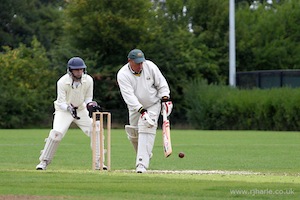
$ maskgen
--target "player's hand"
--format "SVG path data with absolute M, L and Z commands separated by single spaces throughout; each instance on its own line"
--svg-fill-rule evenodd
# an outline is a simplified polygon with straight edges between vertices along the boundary
M 101 109 L 100 105 L 98 105 L 96 101 L 91 101 L 93 102 L 89 102 L 86 107 L 87 107 L 87 109 L 89 112 L 89 116 L 91 119 L 93 112 L 98 112 L 102 111 L 102 107 Z
M 145 111 L 141 113 L 141 118 L 145 125 L 149 128 L 153 127 L 155 124 L 155 123 L 150 117 L 147 111 L 145 109 Z
M 167 112 L 166 113 L 168 117 L 171 113 L 173 108 L 173 104 L 171 99 L 167 97 L 163 97 L 161 100 L 162 106 L 162 111 L 163 109 Z M 161 113 L 162 115 L 162 112 Z
M 74 107 L 71 103 L 67 108 L 68 112 L 69 111 L 73 118 L 78 119 L 79 119 L 81 118 L 77 116 L 77 111 L 78 107 Z

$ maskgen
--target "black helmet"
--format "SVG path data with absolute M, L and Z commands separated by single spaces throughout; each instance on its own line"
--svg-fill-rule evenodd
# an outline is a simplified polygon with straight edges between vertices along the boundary
M 71 58 L 68 62 L 68 68 L 69 70 L 76 69 L 86 69 L 86 66 L 83 60 L 79 57 L 75 57 Z
M 84 62 L 80 57 L 74 57 L 72 58 L 68 61 L 67 68 L 67 72 L 73 79 L 74 80 L 81 80 L 82 77 L 76 77 L 73 75 L 72 70 L 79 69 L 84 69 L 83 71 L 85 75 L 87 72 L 86 67 L 87 69 L 87 67 Z

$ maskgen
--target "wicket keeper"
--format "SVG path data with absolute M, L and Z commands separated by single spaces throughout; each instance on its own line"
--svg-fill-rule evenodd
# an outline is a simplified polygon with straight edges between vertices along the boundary
M 65 135 L 72 122 L 76 124 L 88 137 L 91 137 L 92 125 L 92 113 L 101 110 L 101 108 L 93 99 L 93 92 L 94 82 L 92 77 L 87 74 L 85 62 L 79 57 L 72 57 L 67 64 L 67 73 L 57 81 L 57 98 L 54 102 L 55 113 L 54 114 L 53 127 L 49 134 L 44 147 L 39 158 L 40 162 L 36 167 L 37 170 L 46 170 L 47 167 L 52 161 L 59 144 Z M 96 169 L 99 169 L 100 163 L 99 164 L 100 157 L 104 160 L 104 156 L 99 156 L 101 152 L 96 152 L 97 159 L 96 160 Z M 99 147 L 99 138 L 95 144 Z M 102 169 L 108 169 L 105 165 Z

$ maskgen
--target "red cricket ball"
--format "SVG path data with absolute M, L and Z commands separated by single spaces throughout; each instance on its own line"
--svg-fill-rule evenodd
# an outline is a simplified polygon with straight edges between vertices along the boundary
M 182 152 L 181 152 L 177 155 L 181 158 L 182 158 L 186 155 Z

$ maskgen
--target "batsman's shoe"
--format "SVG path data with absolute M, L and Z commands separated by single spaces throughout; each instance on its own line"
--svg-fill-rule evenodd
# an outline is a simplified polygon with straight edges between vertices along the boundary
M 46 161 L 42 161 L 36 166 L 36 170 L 46 170 L 47 166 L 47 162 Z
M 146 169 L 144 166 L 145 165 L 139 164 L 136 169 L 136 173 L 146 173 L 147 170 Z

